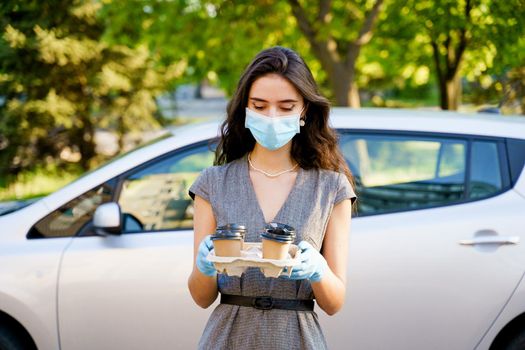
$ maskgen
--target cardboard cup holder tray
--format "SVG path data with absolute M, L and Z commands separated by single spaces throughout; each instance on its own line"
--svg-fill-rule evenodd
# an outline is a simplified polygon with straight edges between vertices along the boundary
M 281 260 L 267 259 L 262 259 L 262 243 L 254 243 L 244 242 L 240 257 L 230 257 L 216 256 L 213 249 L 206 258 L 213 263 L 219 273 L 224 273 L 230 276 L 236 276 L 240 277 L 247 267 L 258 267 L 266 277 L 278 277 L 283 274 L 289 276 L 294 266 L 300 264 L 300 251 L 296 245 L 290 245 L 289 252 L 289 258 Z

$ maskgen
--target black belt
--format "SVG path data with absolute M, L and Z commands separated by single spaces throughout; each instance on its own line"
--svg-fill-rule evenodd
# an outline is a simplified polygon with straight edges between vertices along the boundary
M 268 296 L 254 297 L 225 294 L 221 294 L 221 298 L 220 302 L 223 304 L 237 305 L 241 306 L 252 307 L 263 310 L 280 309 L 302 311 L 313 311 L 314 307 L 314 300 L 283 299 L 279 299 Z

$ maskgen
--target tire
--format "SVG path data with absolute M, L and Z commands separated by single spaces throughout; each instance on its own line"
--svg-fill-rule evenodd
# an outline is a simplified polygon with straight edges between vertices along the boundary
M 9 328 L 2 325 L 0 325 L 0 350 L 21 350 L 32 349 L 32 347 L 27 344 L 27 342 L 20 338 L 20 336 Z
M 505 348 L 505 350 L 521 350 L 525 349 L 525 330 L 522 330 L 511 340 Z

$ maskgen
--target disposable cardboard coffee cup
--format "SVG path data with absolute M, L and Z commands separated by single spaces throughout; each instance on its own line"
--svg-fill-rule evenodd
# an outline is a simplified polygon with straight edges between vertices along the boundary
M 213 241 L 215 253 L 216 256 L 233 257 L 241 256 L 241 252 L 245 234 L 246 232 L 246 227 L 242 225 L 236 224 L 226 224 L 228 225 L 218 226 L 214 234 L 212 234 L 211 239 Z
M 265 226 L 264 233 L 261 234 L 262 242 L 262 250 L 263 258 L 280 260 L 287 259 L 290 246 L 295 238 L 295 229 L 289 225 L 278 223 L 270 223 Z
M 237 257 L 241 256 L 242 243 L 242 239 L 215 239 L 213 241 L 215 253 L 216 256 L 231 257 Z
M 280 242 L 269 239 L 262 238 L 262 246 L 263 258 L 268 259 L 282 260 L 287 258 L 291 242 Z

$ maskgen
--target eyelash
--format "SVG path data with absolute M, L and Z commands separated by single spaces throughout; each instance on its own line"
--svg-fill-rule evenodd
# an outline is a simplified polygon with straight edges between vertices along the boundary
M 262 110 L 266 107 L 256 106 L 254 104 L 254 108 L 257 110 Z M 280 108 L 283 110 L 288 112 L 293 110 L 293 107 L 289 108 Z

